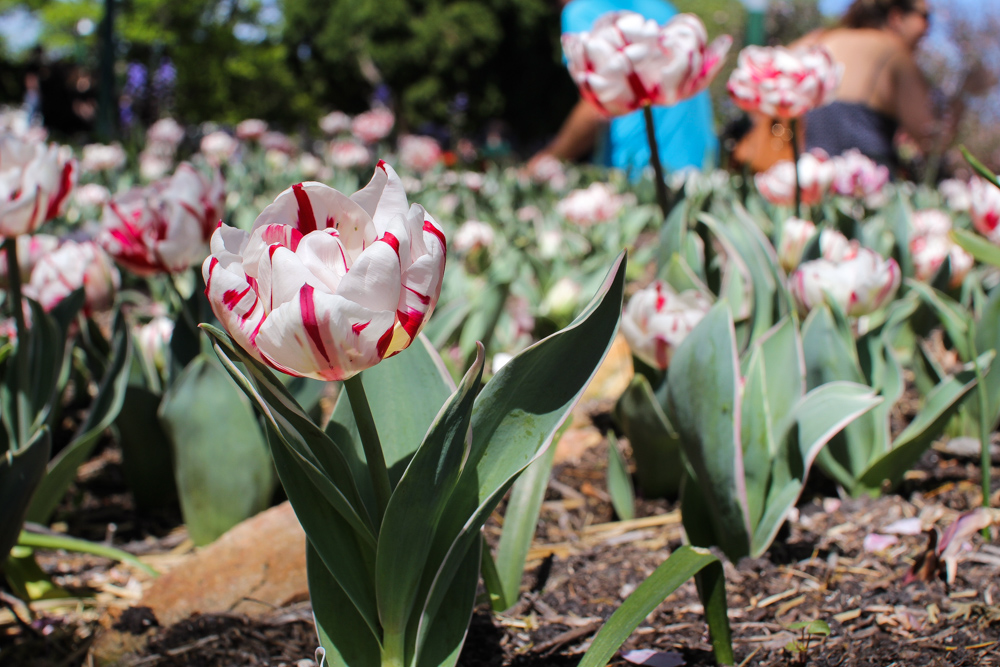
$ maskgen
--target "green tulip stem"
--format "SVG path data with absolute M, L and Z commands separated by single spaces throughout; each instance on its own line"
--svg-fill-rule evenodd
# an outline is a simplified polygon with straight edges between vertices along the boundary
M 981 447 L 981 481 L 982 497 L 981 506 L 989 508 L 990 502 L 991 471 L 990 440 L 990 429 L 987 421 L 988 401 L 987 392 L 976 346 L 976 326 L 975 321 L 971 319 L 969 338 L 971 355 L 974 366 L 977 385 L 976 389 L 978 398 L 980 439 Z M 983 528 L 983 537 L 989 539 L 989 528 Z
M 377 524 L 381 523 L 391 495 L 391 487 L 382 448 L 376 426 L 362 382 L 362 374 L 357 374 L 345 380 L 344 384 L 360 434 L 368 469 L 374 488 L 378 508 Z
M 794 177 L 794 211 L 793 215 L 797 217 L 801 216 L 801 192 L 799 174 L 799 159 L 800 157 L 798 143 L 798 118 L 791 118 L 789 121 L 789 126 L 791 137 L 791 146 L 793 155 Z
M 654 171 L 654 178 L 657 200 L 665 219 L 669 213 L 668 198 L 662 164 L 659 155 L 658 146 L 656 138 L 654 121 L 651 106 L 647 104 L 643 106 L 643 111 L 648 141 L 650 149 L 650 162 Z
M 25 318 L 20 271 L 17 252 L 17 236 L 5 238 L 4 247 L 6 252 L 8 280 L 12 314 L 15 320 L 17 337 L 15 364 L 18 375 L 18 386 L 25 390 L 29 384 L 28 371 L 29 358 L 28 353 L 28 342 L 29 336 Z M 14 423 L 17 429 L 14 450 L 28 441 L 29 409 L 23 392 L 18 392 L 17 400 L 13 401 Z
M 181 317 L 198 339 L 200 331 L 198 324 L 188 305 L 188 300 L 185 299 L 176 282 L 176 277 L 173 273 L 169 273 L 167 277 L 167 282 L 171 292 L 178 302 L 178 307 Z

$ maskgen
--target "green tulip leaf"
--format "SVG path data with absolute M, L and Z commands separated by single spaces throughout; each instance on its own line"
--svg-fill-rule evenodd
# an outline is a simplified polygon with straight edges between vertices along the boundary
M 131 361 L 131 342 L 124 318 L 120 313 L 114 318 L 113 356 L 100 383 L 97 394 L 83 423 L 72 440 L 49 464 L 46 473 L 37 490 L 28 512 L 28 520 L 47 525 L 52 514 L 65 495 L 79 468 L 89 457 L 103 433 L 114 421 L 122 407 L 127 389 L 128 371 Z
M 680 437 L 685 455 L 704 494 L 704 502 L 713 517 L 720 548 L 734 561 L 748 553 L 751 533 L 750 519 L 748 513 L 739 422 L 741 408 L 739 386 L 740 377 L 732 315 L 726 302 L 718 302 L 675 351 L 667 381 L 668 389 L 669 416 Z
M 273 492 L 275 482 L 266 444 L 250 402 L 216 362 L 200 354 L 184 370 L 164 397 L 159 410 L 160 420 L 172 444 L 178 493 L 183 515 L 192 539 L 197 546 L 210 543 L 232 527 L 266 508 Z
M 674 497 L 678 496 L 682 469 L 682 457 L 680 441 L 676 431 L 670 423 L 647 378 L 637 373 L 616 404 L 615 415 L 624 435 L 629 439 L 636 465 L 636 475 L 640 493 L 647 498 Z
M 37 431 L 33 439 L 16 452 L 9 450 L 0 456 L 0 507 L 5 508 L 0 515 L 0 571 L 11 549 L 16 543 L 26 516 L 30 502 L 36 489 L 44 475 L 50 457 L 51 445 L 50 433 L 47 427 Z

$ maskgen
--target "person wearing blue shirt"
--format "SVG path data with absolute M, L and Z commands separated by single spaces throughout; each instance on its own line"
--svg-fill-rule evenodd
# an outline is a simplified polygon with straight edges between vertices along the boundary
M 550 155 L 563 160 L 576 160 L 591 152 L 595 163 L 623 169 L 635 178 L 649 165 L 650 153 L 642 110 L 608 120 L 593 105 L 581 99 L 575 106 L 552 142 L 529 162 L 529 169 L 542 155 Z M 690 167 L 701 168 L 715 164 L 718 152 L 718 141 L 714 131 L 712 106 L 708 91 L 703 92 L 671 107 L 653 106 L 653 113 L 660 156 L 665 170 L 674 171 Z M 609 12 L 627 10 L 637 12 L 664 25 L 679 12 L 665 0 L 571 0 L 564 5 L 562 15 L 562 33 L 588 32 L 599 17 Z

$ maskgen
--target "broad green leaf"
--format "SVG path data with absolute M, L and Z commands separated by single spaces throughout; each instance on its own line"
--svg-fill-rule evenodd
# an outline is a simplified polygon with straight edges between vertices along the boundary
M 802 337 L 806 368 L 807 386 L 810 390 L 832 381 L 846 381 L 861 384 L 868 384 L 859 365 L 852 336 L 843 319 L 837 317 L 827 305 L 821 305 L 811 311 L 803 326 Z M 845 470 L 851 479 L 862 472 L 869 462 L 872 449 L 880 436 L 880 432 L 884 425 L 879 424 L 869 415 L 854 421 L 841 433 L 834 437 L 819 457 L 820 468 L 839 482 L 844 483 L 834 472 L 831 460 Z
M 635 500 L 631 477 L 628 471 L 627 462 L 618 445 L 618 441 L 613 432 L 609 430 L 607 435 L 608 443 L 608 454 L 607 481 L 608 491 L 615 513 L 620 520 L 628 521 L 635 518 Z M 555 448 L 550 448 L 553 453 Z
M 158 427 L 158 410 L 163 397 L 145 388 L 135 385 L 128 385 L 122 407 L 115 421 L 119 435 L 118 440 L 122 450 L 122 467 L 127 486 L 132 492 L 137 506 L 145 511 L 164 507 L 178 496 L 173 472 L 174 467 L 170 441 L 163 429 Z
M 279 438 L 288 448 L 289 454 L 316 488 L 371 549 L 374 558 L 375 537 L 374 528 L 364 505 L 352 474 L 352 466 L 361 468 L 363 474 L 368 475 L 361 462 L 349 463 L 342 451 L 352 451 L 349 446 L 337 443 L 311 421 L 287 390 L 268 368 L 234 344 L 226 333 L 209 325 L 201 325 L 215 340 L 215 350 L 223 365 L 248 398 L 252 400 Z M 240 362 L 253 380 L 248 379 L 235 364 Z
M 483 545 L 482 541 L 478 540 L 474 543 L 458 566 L 451 583 L 443 598 L 439 612 L 433 620 L 414 663 L 414 667 L 453 667 L 457 662 L 467 633 L 475 603 Z
M 968 316 L 962 306 L 946 295 L 922 283 L 912 280 L 904 280 L 905 285 L 910 289 L 918 293 L 922 300 L 934 311 L 949 337 L 950 341 L 963 359 L 968 359 L 970 355 L 968 347 Z
M 5 563 L 0 564 L 11 591 L 19 598 L 27 603 L 44 600 L 63 599 L 71 597 L 69 592 L 64 588 L 55 584 L 50 576 L 42 570 L 37 561 L 33 550 L 26 546 L 19 545 L 10 550 L 10 554 Z
M 921 411 L 892 443 L 892 449 L 871 463 L 858 479 L 859 486 L 854 493 L 878 491 L 885 479 L 893 488 L 901 481 L 905 472 L 911 468 L 939 435 L 948 421 L 958 408 L 962 399 L 976 384 L 974 371 L 964 371 L 939 384 L 926 398 Z
M 332 617 L 353 627 L 355 614 L 366 627 L 368 636 L 377 643 L 381 641 L 381 630 L 378 619 L 375 591 L 375 550 L 368 534 L 360 534 L 316 484 L 315 475 L 310 475 L 304 462 L 270 424 L 267 431 L 268 442 L 278 475 L 299 521 L 308 537 L 307 541 L 321 563 L 315 567 L 307 567 L 312 592 L 314 576 L 322 577 L 324 573 L 333 580 L 347 601 L 334 597 L 332 604 L 342 615 Z M 336 633 L 337 629 L 320 620 L 320 612 L 316 607 L 318 596 L 313 592 L 313 603 L 318 622 L 328 632 Z M 365 643 L 365 634 L 356 631 L 359 642 Z
M 1000 268 L 1000 247 L 978 234 L 964 229 L 954 228 L 949 233 L 950 239 L 970 254 L 981 263 Z
M 553 464 L 556 447 L 552 446 L 541 456 L 528 466 L 513 484 L 504 513 L 503 526 L 495 561 L 504 597 L 508 607 L 517 602 L 526 559 L 535 532 Z M 494 608 L 504 612 L 505 608 Z
M 718 559 L 705 549 L 683 545 L 676 550 L 641 584 L 626 599 L 602 627 L 579 663 L 579 667 L 604 667 L 638 625 L 673 592 L 703 569 L 713 566 L 717 568 L 716 577 L 721 574 L 722 566 Z M 722 664 L 733 664 L 731 645 L 720 652 L 716 646 L 718 661 Z M 724 601 L 724 586 L 718 586 L 722 596 Z
M 385 647 L 389 649 L 392 635 L 399 638 L 399 647 L 403 646 L 407 626 L 436 530 L 460 475 L 469 448 L 471 415 L 476 394 L 483 376 L 484 350 L 480 343 L 476 360 L 455 392 L 444 404 L 392 493 L 379 533 L 376 561 L 376 594 Z
M 131 361 L 131 343 L 124 317 L 120 313 L 115 317 L 113 343 L 113 356 L 100 383 L 97 394 L 82 425 L 70 443 L 51 461 L 31 503 L 28 513 L 28 520 L 46 525 L 76 475 L 77 469 L 87 460 L 105 430 L 114 422 L 124 402 L 128 380 L 128 371 Z
M 888 227 L 891 231 L 895 242 L 895 249 L 894 254 L 899 262 L 901 272 L 904 277 L 912 277 L 914 273 L 913 261 L 910 249 L 910 236 L 912 211 L 902 192 L 898 190 L 896 196 L 884 207 L 883 212 Z
M 306 559 L 308 584 L 315 623 L 321 646 L 324 650 L 327 664 L 333 667 L 382 667 L 380 644 L 348 596 L 330 573 L 311 541 L 306 539 Z
M 805 483 L 815 458 L 832 437 L 860 416 L 871 410 L 883 401 L 871 388 L 862 384 L 834 381 L 814 389 L 795 403 L 787 418 L 778 428 L 776 435 L 782 449 L 774 456 L 771 474 L 771 486 L 767 496 L 764 514 L 754 528 L 752 556 L 760 556 L 768 549 L 790 510 L 794 507 Z
M 11 549 L 16 543 L 33 495 L 45 472 L 50 455 L 51 447 L 49 428 L 43 428 L 36 432 L 34 438 L 17 451 L 7 451 L 0 458 L 0 507 L 4 508 L 0 516 L 0 571 Z
M 192 540 L 197 546 L 210 543 L 238 523 L 266 508 L 273 492 L 275 482 L 266 444 L 250 403 L 221 367 L 206 356 L 198 355 L 179 376 L 162 401 L 159 412 L 161 423 L 172 443 L 178 494 L 182 512 Z
M 680 292 L 693 289 L 700 292 L 710 299 L 714 298 L 712 294 L 684 259 L 678 255 L 674 255 L 670 259 L 662 273 L 662 277 L 675 291 Z
M 499 283 L 491 282 L 482 291 L 477 294 L 473 303 L 468 317 L 465 321 L 460 334 L 458 344 L 463 359 L 470 359 L 474 357 L 477 342 L 482 342 L 484 348 L 489 349 L 495 329 L 503 310 L 510 292 L 510 282 Z
M 749 364 L 744 377 L 740 424 L 747 506 L 750 527 L 756 525 L 764 511 L 771 475 L 772 461 L 778 449 L 774 433 L 769 396 L 767 391 L 765 362 L 762 350 L 758 346 L 750 356 Z
M 1000 289 L 994 288 L 990 293 L 988 300 L 982 309 L 976 326 L 975 337 L 976 348 L 980 353 L 990 350 L 1000 351 Z M 1000 416 L 1000 365 L 995 358 L 984 378 L 984 382 L 987 393 L 987 424 L 991 429 L 995 427 Z M 973 411 L 978 414 L 979 409 L 977 404 Z
M 690 202 L 686 199 L 682 199 L 674 207 L 666 219 L 660 231 L 660 237 L 658 265 L 661 271 L 666 267 L 674 256 L 683 256 L 685 251 L 688 221 L 688 217 L 690 210 Z
M 414 343 L 400 353 L 364 371 L 363 381 L 382 446 L 391 485 L 395 486 L 438 412 L 456 388 L 439 355 L 425 336 L 420 335 Z M 341 391 L 326 431 L 342 450 L 371 516 L 376 516 L 374 494 L 366 465 L 364 451 L 347 392 Z
M 668 377 L 668 398 L 671 421 L 680 436 L 685 455 L 705 495 L 704 500 L 714 519 L 720 548 L 734 561 L 749 552 L 751 530 L 747 507 L 742 450 L 739 429 L 740 401 L 738 384 L 740 379 L 732 316 L 726 303 L 719 301 L 674 352 Z
M 583 313 L 568 327 L 540 341 L 518 354 L 492 377 L 476 399 L 472 423 L 472 446 L 460 480 L 435 540 L 435 547 L 427 561 L 442 564 L 422 582 L 423 609 L 417 635 L 418 654 L 458 565 L 479 538 L 479 531 L 504 494 L 524 468 L 544 452 L 601 364 L 615 337 L 621 313 L 625 271 L 624 252 L 612 267 L 606 281 Z
M 647 498 L 674 497 L 678 494 L 682 470 L 682 457 L 679 437 L 669 421 L 647 378 L 637 373 L 616 404 L 615 413 L 616 419 L 624 434 L 629 440 L 636 463 L 636 474 L 640 493 Z

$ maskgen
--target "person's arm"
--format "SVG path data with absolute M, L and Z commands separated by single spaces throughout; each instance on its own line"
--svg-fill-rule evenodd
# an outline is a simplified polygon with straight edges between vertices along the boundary
M 597 133 L 607 121 L 601 113 L 590 102 L 580 99 L 565 121 L 554 139 L 530 161 L 534 162 L 540 155 L 550 155 L 562 160 L 575 160 L 585 155 L 595 147 Z
M 911 136 L 923 152 L 927 153 L 943 149 L 954 137 L 957 123 L 943 123 L 936 118 L 933 111 L 929 86 L 910 53 L 900 53 L 894 58 L 895 110 L 901 128 Z

